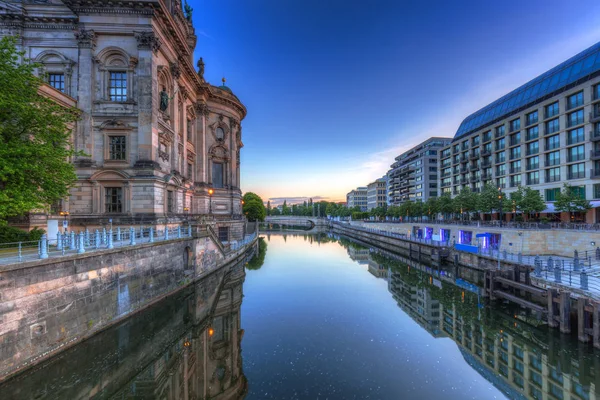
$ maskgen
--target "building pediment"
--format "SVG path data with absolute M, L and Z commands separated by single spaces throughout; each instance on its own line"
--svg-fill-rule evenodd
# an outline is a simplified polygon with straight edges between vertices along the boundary
M 90 181 L 108 181 L 130 179 L 129 175 L 122 171 L 116 170 L 103 170 L 94 174 L 90 177 Z

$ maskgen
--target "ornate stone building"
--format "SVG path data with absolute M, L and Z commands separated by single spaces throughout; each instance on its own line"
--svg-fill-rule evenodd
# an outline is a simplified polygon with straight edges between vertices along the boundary
M 40 64 L 39 72 L 54 88 L 75 99 L 83 115 L 72 133 L 75 149 L 85 152 L 86 156 L 74 159 L 79 182 L 59 209 L 69 212 L 71 224 L 77 226 L 95 226 L 108 223 L 127 224 L 173 223 L 202 216 L 219 220 L 221 240 L 238 239 L 242 233 L 242 222 L 240 180 L 241 121 L 246 115 L 246 108 L 227 86 L 212 86 L 204 80 L 204 64 L 201 58 L 196 71 L 192 60 L 197 38 L 191 20 L 192 9 L 186 4 L 184 11 L 178 0 L 158 0 L 118 2 L 103 0 L 17 0 L 0 2 L 0 35 L 16 35 L 27 58 Z

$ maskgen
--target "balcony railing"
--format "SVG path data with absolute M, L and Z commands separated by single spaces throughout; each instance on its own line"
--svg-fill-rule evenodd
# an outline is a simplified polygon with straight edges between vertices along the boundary
M 585 178 L 585 173 L 583 170 L 582 172 L 570 173 L 568 175 L 568 180 L 575 179 Z
M 595 107 L 593 111 L 589 113 L 589 121 L 592 122 L 600 121 L 600 109 L 599 107 Z
M 519 159 L 521 158 L 521 154 L 519 153 L 513 153 L 515 154 L 510 154 L 510 158 L 508 159 L 512 160 Z
M 513 167 L 515 168 L 510 168 L 510 174 L 520 173 L 521 171 L 521 167 Z
M 481 165 L 482 168 L 487 168 L 491 167 L 491 162 L 489 161 L 485 161 L 487 162 L 483 162 Z
M 600 129 L 596 129 L 589 132 L 591 141 L 596 141 L 600 140 Z
M 478 179 L 478 177 L 476 176 L 471 176 L 470 178 L 470 182 L 476 182 Z
M 491 150 L 489 149 L 485 149 L 481 151 L 481 156 L 483 157 L 491 155 Z
M 556 175 L 552 176 L 548 175 L 546 177 L 546 183 L 557 182 L 561 180 L 560 175 Z
M 511 138 L 510 142 L 510 146 L 514 146 L 520 144 L 521 141 L 520 138 Z
M 526 168 L 527 171 L 538 169 L 539 169 L 539 164 L 540 163 L 536 164 L 527 165 Z
M 492 140 L 492 136 L 491 134 L 489 135 L 484 135 L 482 139 L 482 141 L 483 143 L 488 142 Z
M 534 185 L 539 184 L 539 178 L 535 179 L 527 179 L 527 185 Z
M 600 178 L 600 168 L 590 169 L 590 178 L 596 179 Z
M 497 176 L 502 176 L 506 175 L 506 170 L 504 169 L 500 169 L 502 170 L 497 170 L 496 173 Z
M 470 155 L 470 159 L 478 159 L 480 157 L 479 153 L 471 153 Z
M 506 158 L 504 157 L 502 158 L 496 158 L 496 164 L 500 164 L 506 162 Z
M 527 149 L 526 155 L 531 155 L 538 154 L 539 152 L 539 148 L 535 148 L 533 149 Z
M 491 174 L 485 174 L 485 173 L 481 175 L 481 180 L 484 181 L 489 180 L 493 177 L 492 176 Z
M 498 186 L 496 187 L 502 188 L 500 189 L 506 188 L 506 183 L 500 183 L 496 185 Z

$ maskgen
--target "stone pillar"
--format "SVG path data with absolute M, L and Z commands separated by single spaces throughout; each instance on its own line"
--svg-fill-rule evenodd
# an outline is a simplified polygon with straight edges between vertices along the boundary
M 563 333 L 571 333 L 570 320 L 570 292 L 565 291 L 561 291 L 559 295 L 560 307 L 559 311 L 560 321 L 560 331 Z
M 153 53 L 157 52 L 161 45 L 159 40 L 151 30 L 146 32 L 140 32 L 135 34 L 138 44 L 138 63 L 136 69 L 136 74 L 138 94 L 137 102 L 138 108 L 137 149 L 137 155 L 135 161 L 142 165 L 151 165 L 158 160 L 158 132 L 157 128 L 158 102 L 158 87 L 157 70 L 153 66 Z
M 555 319 L 554 304 L 554 300 L 558 293 L 559 292 L 555 289 L 548 289 L 548 293 L 547 297 L 548 303 L 548 324 L 550 327 L 554 327 L 554 328 L 558 326 L 558 324 Z
M 94 70 L 93 51 L 96 45 L 96 36 L 93 30 L 81 29 L 75 32 L 75 37 L 78 43 L 79 50 L 78 59 L 78 70 L 77 95 L 78 107 L 81 111 L 80 119 L 77 124 L 77 132 L 75 136 L 75 149 L 82 150 L 93 159 L 94 151 L 93 126 L 93 120 L 91 115 L 95 92 L 94 81 L 95 83 Z M 90 159 L 86 157 L 87 163 L 91 163 Z M 85 158 L 81 161 L 85 162 Z
M 585 308 L 586 302 L 584 298 L 579 298 L 575 301 L 577 301 L 577 314 L 578 320 L 577 318 L 578 328 L 578 337 L 579 341 L 584 342 L 589 341 L 589 337 L 586 332 L 586 313 Z

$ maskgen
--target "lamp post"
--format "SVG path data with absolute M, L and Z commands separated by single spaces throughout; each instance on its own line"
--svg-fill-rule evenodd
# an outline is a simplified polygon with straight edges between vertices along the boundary
M 503 204 L 503 194 L 500 187 L 498 189 L 499 211 L 499 226 L 502 227 L 502 222 Z
M 64 216 L 63 228 L 66 232 L 67 226 L 67 216 L 68 216 L 71 214 L 67 211 L 61 211 L 60 210 L 59 215 Z
M 208 191 L 209 197 L 209 214 L 212 215 L 212 196 L 214 193 L 214 191 L 211 187 Z

